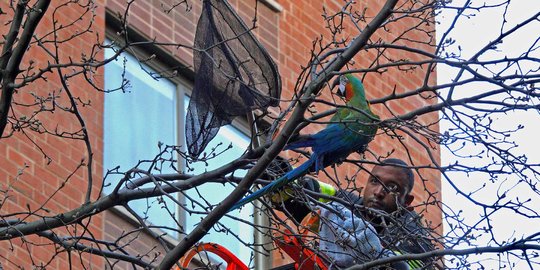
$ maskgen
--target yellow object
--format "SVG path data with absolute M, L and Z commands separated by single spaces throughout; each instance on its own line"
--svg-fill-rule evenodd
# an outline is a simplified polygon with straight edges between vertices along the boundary
M 271 194 L 270 198 L 271 202 L 276 203 L 281 203 L 281 202 L 289 200 L 293 196 L 293 192 L 292 188 L 288 187 L 283 188 L 283 189 L 278 191 Z M 332 185 L 319 181 L 317 181 L 317 182 L 319 186 L 319 193 L 329 196 L 333 196 L 336 194 L 336 190 Z M 324 198 L 319 198 L 319 202 L 328 203 L 326 202 L 332 201 L 331 200 Z
M 336 194 L 336 190 L 332 185 L 318 181 L 319 186 L 320 190 L 319 192 L 322 194 L 323 194 L 330 196 L 334 196 Z M 320 198 L 319 201 L 325 203 L 331 201 L 329 200 L 324 198 Z
M 274 203 L 281 203 L 281 202 L 289 200 L 291 197 L 292 192 L 293 192 L 291 188 L 287 187 L 277 192 L 275 192 L 271 194 L 271 202 Z

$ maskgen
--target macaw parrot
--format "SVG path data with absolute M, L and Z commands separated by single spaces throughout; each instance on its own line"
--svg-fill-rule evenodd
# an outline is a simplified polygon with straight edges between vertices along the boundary
M 264 195 L 275 191 L 279 188 L 312 171 L 318 172 L 318 171 L 341 161 L 354 152 L 363 152 L 368 144 L 374 137 L 378 129 L 377 124 L 379 117 L 373 113 L 370 109 L 369 103 L 366 98 L 364 86 L 358 78 L 351 74 L 345 74 L 338 77 L 339 88 L 338 93 L 344 97 L 347 106 L 339 108 L 332 118 L 330 123 L 322 130 L 315 134 L 309 135 L 302 135 L 298 137 L 292 142 L 287 145 L 283 150 L 288 150 L 306 147 L 311 147 L 312 151 L 312 155 L 307 161 L 266 186 L 252 193 L 235 204 L 231 209 L 231 211 L 239 208 L 245 204 L 250 202 Z

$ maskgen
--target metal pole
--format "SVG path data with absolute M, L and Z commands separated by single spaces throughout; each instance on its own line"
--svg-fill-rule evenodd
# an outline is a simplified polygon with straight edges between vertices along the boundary
M 271 252 L 267 257 L 264 253 L 272 249 L 269 247 L 267 247 L 271 241 L 270 237 L 266 234 L 259 232 L 255 231 L 254 237 L 255 249 L 254 259 L 255 265 L 255 269 L 270 269 L 272 256 Z M 254 203 L 254 223 L 264 228 L 269 228 L 269 221 L 264 214 L 262 210 L 263 205 L 260 201 L 256 200 Z M 260 146 L 260 139 L 258 135 L 258 131 L 257 126 L 255 122 L 255 117 L 253 112 L 247 114 L 247 118 L 249 126 L 250 126 L 252 147 L 256 148 Z

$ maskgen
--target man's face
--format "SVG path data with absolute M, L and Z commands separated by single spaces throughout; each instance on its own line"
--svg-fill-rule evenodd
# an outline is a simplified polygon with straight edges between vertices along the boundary
M 411 203 L 414 197 L 408 194 L 407 195 L 408 185 L 407 176 L 403 169 L 398 167 L 388 165 L 386 166 L 375 166 L 372 171 L 364 190 L 364 205 L 371 208 L 382 210 L 388 213 L 392 213 L 397 210 L 397 205 L 407 206 Z

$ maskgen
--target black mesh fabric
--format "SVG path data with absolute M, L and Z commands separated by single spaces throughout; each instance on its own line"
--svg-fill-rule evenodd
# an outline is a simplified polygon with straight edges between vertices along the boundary
M 186 123 L 186 140 L 189 153 L 193 157 L 198 157 L 223 125 L 229 124 L 235 117 L 245 115 L 255 109 L 265 110 L 269 106 L 278 106 L 281 89 L 281 83 L 277 67 L 269 55 L 226 1 L 218 0 L 204 0 L 203 9 L 197 26 L 194 44 L 195 48 L 194 59 L 195 84 L 188 108 Z

